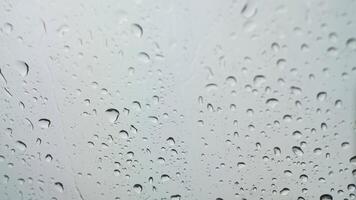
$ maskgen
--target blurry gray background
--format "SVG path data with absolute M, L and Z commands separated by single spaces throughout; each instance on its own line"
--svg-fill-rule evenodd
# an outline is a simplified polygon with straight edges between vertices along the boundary
M 352 0 L 300 0 L 296 1 L 276 0 L 259 1 L 241 0 L 126 0 L 2 0 L 0 6 L 0 200 L 107 200 L 111 199 L 130 200 L 222 200 L 245 199 L 306 200 L 355 199 L 356 155 L 355 132 L 356 104 L 356 2 Z

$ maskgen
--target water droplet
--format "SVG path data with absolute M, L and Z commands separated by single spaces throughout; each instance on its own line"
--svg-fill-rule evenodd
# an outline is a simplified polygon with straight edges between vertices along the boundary
M 181 195 L 173 195 L 169 198 L 172 200 L 181 200 Z
M 271 98 L 267 100 L 266 103 L 266 104 L 272 108 L 276 107 L 279 102 L 278 99 L 272 98 Z
M 141 110 L 141 106 L 140 102 L 137 101 L 133 101 L 132 105 L 134 106 L 132 106 L 136 111 L 140 111 Z
M 271 48 L 274 52 L 278 52 L 280 48 L 280 45 L 278 43 L 274 42 L 271 44 Z
M 356 186 L 353 184 L 349 184 L 347 187 L 347 188 L 350 192 L 354 192 L 356 188 Z
M 159 165 L 160 164 L 164 164 L 165 163 L 165 159 L 163 157 L 159 157 L 158 160 Z
M 53 157 L 49 154 L 48 153 L 45 157 L 45 159 L 47 162 L 51 162 L 53 159 Z
M 278 156 L 281 154 L 281 151 L 279 147 L 274 147 L 273 151 L 274 149 L 274 153 L 277 157 Z
M 350 144 L 349 142 L 343 142 L 341 145 L 342 148 L 345 149 L 349 148 Z
M 308 181 L 308 176 L 304 174 L 303 174 L 300 176 L 300 180 L 305 183 Z
M 237 80 L 234 76 L 230 76 L 226 78 L 226 82 L 232 87 L 236 85 L 237 84 Z
M 124 139 L 130 138 L 129 137 L 129 135 L 127 131 L 123 130 L 122 129 L 119 133 L 119 136 Z
M 350 161 L 351 164 L 356 165 L 356 156 L 352 156 L 354 157 L 351 157 L 349 161 Z
M 62 37 L 65 36 L 66 33 L 69 32 L 70 28 L 69 30 L 69 26 L 65 25 L 61 25 L 57 30 L 57 33 L 60 34 L 58 35 Z
M 296 156 L 300 157 L 303 156 L 304 153 L 301 148 L 297 146 L 293 146 L 292 149 L 292 150 Z
M 314 154 L 319 155 L 322 153 L 322 149 L 320 148 L 315 148 L 313 151 Z
M 14 66 L 16 71 L 23 77 L 26 77 L 28 75 L 29 71 L 29 65 L 25 62 L 21 61 L 17 61 L 15 64 L 15 66 Z
M 10 34 L 13 30 L 13 25 L 9 23 L 5 23 L 3 26 L 3 29 L 6 34 Z
M 335 103 L 335 107 L 337 108 L 341 108 L 343 104 L 341 100 L 336 100 Z
M 59 192 L 64 192 L 64 187 L 62 183 L 61 182 L 58 182 L 54 183 L 54 184 L 56 188 Z
M 170 176 L 166 174 L 162 174 L 164 175 L 161 175 L 161 181 L 164 182 L 169 181 L 170 180 Z
M 324 101 L 327 97 L 327 93 L 325 92 L 319 92 L 317 95 L 317 99 L 320 101 Z
M 238 168 L 241 169 L 245 167 L 247 165 L 243 162 L 238 162 L 237 165 Z
M 301 47 L 301 51 L 306 52 L 310 51 L 309 50 L 309 46 L 306 44 L 302 44 Z
M 241 11 L 241 14 L 246 18 L 251 18 L 257 14 L 257 10 L 255 2 L 251 1 L 249 2 L 247 2 L 243 7 Z
M 22 141 L 18 140 L 17 142 L 16 140 L 16 146 L 19 150 L 24 151 L 27 149 L 27 145 Z
M 215 90 L 219 89 L 218 88 L 218 85 L 214 83 L 209 83 L 211 84 L 207 84 L 205 87 L 205 89 L 209 92 Z
M 168 144 L 170 145 L 174 145 L 175 143 L 175 142 L 174 138 L 170 137 L 167 139 Z
M 302 93 L 302 89 L 298 87 L 294 86 L 291 86 L 290 89 L 291 89 L 291 93 L 295 95 L 300 95 Z
M 39 127 L 43 129 L 49 128 L 50 124 L 51 126 L 51 121 L 48 119 L 43 118 L 39 120 L 38 119 L 39 125 Z
M 136 37 L 141 38 L 143 34 L 143 28 L 138 24 L 132 24 L 131 28 L 132 32 Z
M 265 84 L 266 78 L 265 80 L 265 76 L 261 75 L 256 75 L 253 80 L 254 84 L 256 87 L 260 87 L 264 82 Z
M 320 196 L 320 200 L 333 200 L 333 197 L 329 194 L 324 194 Z
M 114 171 L 114 175 L 117 176 L 119 176 L 121 172 L 119 171 L 121 170 L 115 169 Z
M 351 38 L 346 41 L 346 46 L 352 50 L 356 50 L 356 38 Z
M 338 49 L 335 47 L 329 47 L 327 50 L 327 55 L 334 57 L 338 55 Z
M 292 134 L 294 138 L 299 139 L 302 137 L 302 133 L 299 131 L 294 131 Z
M 145 64 L 149 63 L 150 61 L 150 56 L 145 52 L 140 52 L 138 55 L 138 60 Z
M 142 187 L 140 184 L 135 184 L 133 187 L 136 193 L 141 193 L 143 188 Z
M 290 190 L 289 188 L 283 188 L 280 192 L 280 194 L 284 196 L 289 194 Z
M 277 67 L 281 69 L 284 69 L 286 66 L 286 60 L 284 59 L 278 59 L 276 63 Z
M 105 111 L 106 117 L 107 118 L 109 122 L 114 123 L 118 120 L 119 116 L 119 114 L 120 114 L 118 110 L 113 108 L 109 108 L 111 109 L 108 109 Z

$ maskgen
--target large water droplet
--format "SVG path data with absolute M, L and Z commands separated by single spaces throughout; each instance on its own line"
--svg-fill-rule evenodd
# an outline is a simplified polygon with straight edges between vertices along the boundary
M 319 101 L 323 101 L 326 100 L 327 96 L 327 93 L 325 92 L 320 92 L 317 94 L 317 98 Z
M 266 81 L 265 76 L 261 75 L 256 75 L 253 80 L 255 86 L 258 87 L 259 87 Z
M 48 119 L 43 118 L 39 120 L 38 123 L 40 128 L 44 129 L 49 128 L 50 124 L 51 126 L 51 121 Z
M 150 62 L 150 56 L 145 52 L 140 52 L 138 55 L 138 60 L 141 61 L 141 62 L 146 64 Z
M 356 50 L 356 38 L 351 38 L 346 41 L 346 46 L 352 50 Z
M 61 182 L 58 182 L 54 183 L 54 184 L 56 188 L 59 192 L 64 192 L 64 187 L 62 183 Z
M 9 34 L 13 31 L 13 25 L 10 23 L 6 23 L 3 25 L 3 29 L 4 33 Z
M 181 200 L 181 195 L 173 195 L 169 198 L 172 200 Z
M 168 140 L 167 141 L 169 145 L 174 145 L 175 143 L 175 142 L 174 138 L 170 137 L 166 139 Z
M 280 192 L 281 195 L 285 195 L 284 196 L 289 194 L 290 190 L 289 188 L 283 188 Z
M 26 62 L 22 61 L 18 61 L 14 64 L 16 65 L 14 66 L 16 71 L 23 77 L 26 77 L 28 75 L 29 71 L 29 66 Z
M 120 114 L 118 110 L 113 108 L 109 108 L 111 109 L 108 109 L 105 111 L 106 117 L 107 118 L 109 122 L 114 123 L 118 120 L 119 116 L 119 114 Z
M 119 132 L 119 136 L 124 139 L 127 139 L 129 136 L 128 132 L 124 130 L 122 130 Z
M 135 184 L 133 187 L 136 193 L 141 193 L 142 191 L 142 186 L 139 184 Z
M 349 161 L 350 161 L 351 164 L 356 165 L 356 156 L 352 156 L 354 157 L 351 157 Z
M 320 200 L 333 200 L 333 197 L 329 194 L 324 194 L 320 196 Z
M 275 98 L 269 98 L 271 99 L 267 99 L 266 104 L 272 108 L 276 107 L 279 102 L 279 100 Z
M 18 140 L 17 142 L 16 140 L 16 146 L 19 150 L 24 151 L 27 149 L 27 145 L 22 141 Z
M 250 18 L 254 16 L 255 14 L 256 16 L 257 10 L 256 5 L 254 1 L 250 1 L 246 3 L 243 7 L 241 11 L 241 14 L 246 18 Z
M 143 28 L 138 24 L 132 24 L 131 28 L 132 32 L 136 37 L 141 38 L 143 34 Z
M 293 146 L 292 149 L 293 153 L 297 156 L 299 157 L 303 156 L 304 153 L 301 148 L 297 146 Z

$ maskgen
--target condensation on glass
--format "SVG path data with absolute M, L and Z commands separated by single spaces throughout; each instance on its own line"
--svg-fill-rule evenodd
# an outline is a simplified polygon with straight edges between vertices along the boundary
M 356 167 L 355 121 L 356 117 L 356 0 L 302 0 L 298 1 L 216 0 L 199 1 L 179 0 L 129 0 L 83 0 L 17 1 L 3 0 L 0 6 L 0 200 L 110 200 L 203 200 L 263 199 L 293 200 L 348 200 L 355 199 Z

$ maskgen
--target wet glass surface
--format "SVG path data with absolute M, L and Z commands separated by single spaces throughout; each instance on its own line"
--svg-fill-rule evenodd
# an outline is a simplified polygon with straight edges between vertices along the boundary
M 355 121 L 356 115 L 356 2 L 352 0 L 307 0 L 293 1 L 221 0 L 193 1 L 151 0 L 116 1 L 82 0 L 23 0 L 13 1 L 3 0 L 0 6 L 0 200 L 7 200 L 107 200 L 111 199 L 130 200 L 222 200 L 245 199 L 306 200 L 355 199 L 356 167 Z

